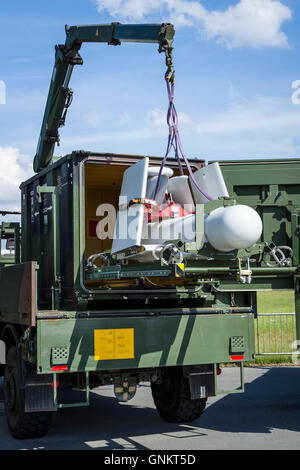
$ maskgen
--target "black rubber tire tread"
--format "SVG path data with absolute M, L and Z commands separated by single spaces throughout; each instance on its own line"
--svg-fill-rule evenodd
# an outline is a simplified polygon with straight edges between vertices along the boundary
M 200 417 L 205 409 L 207 398 L 191 400 L 190 395 L 189 380 L 183 376 L 182 369 L 181 367 L 172 367 L 165 369 L 162 375 L 163 384 L 159 384 L 151 383 L 152 395 L 156 408 L 162 419 L 168 422 L 175 422 L 179 423 L 186 422 L 191 422 Z M 166 394 L 164 383 L 167 379 L 172 386 L 172 391 L 170 394 Z
M 15 405 L 12 411 L 8 405 L 8 398 L 6 388 L 4 386 L 4 399 L 5 411 L 8 427 L 12 436 L 18 439 L 29 439 L 41 437 L 47 434 L 51 426 L 52 414 L 51 412 L 37 412 L 27 413 L 24 411 L 25 407 L 24 390 L 18 387 L 16 396 Z M 5 367 L 4 379 L 5 381 L 9 374 L 13 369 L 18 384 L 21 384 L 21 376 L 19 368 L 17 349 L 15 346 L 11 346 L 7 354 L 7 359 Z

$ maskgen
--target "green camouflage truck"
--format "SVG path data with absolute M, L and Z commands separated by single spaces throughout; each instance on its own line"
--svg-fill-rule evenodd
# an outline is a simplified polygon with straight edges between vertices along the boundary
M 99 240 L 97 229 L 104 215 L 97 210 L 101 204 L 109 204 L 117 209 L 124 174 L 127 169 L 144 160 L 144 156 L 77 151 L 60 158 L 53 157 L 54 146 L 58 141 L 58 128 L 63 125 L 72 94 L 68 86 L 73 66 L 83 63 L 79 51 L 82 42 L 105 42 L 114 45 L 129 41 L 158 43 L 162 52 L 171 47 L 174 33 L 172 25 L 111 25 L 78 26 L 67 28 L 66 44 L 56 46 L 55 65 L 34 166 L 35 174 L 21 185 L 21 224 L 5 222 L 1 225 L 1 240 L 7 240 L 12 253 L 1 254 L 0 262 L 0 375 L 4 376 L 4 401 L 8 428 L 15 438 L 30 438 L 44 435 L 49 429 L 53 412 L 68 406 L 87 406 L 90 401 L 90 390 L 111 383 L 118 400 L 125 401 L 133 397 L 140 382 L 150 381 L 155 405 L 161 417 L 170 422 L 188 422 L 198 418 L 205 409 L 207 398 L 222 392 L 244 392 L 244 363 L 254 359 L 254 323 L 257 291 L 294 289 L 298 322 L 296 337 L 300 338 L 299 256 L 300 159 L 221 161 L 219 166 L 228 191 L 228 196 L 195 205 L 195 241 L 171 240 L 173 253 L 167 255 L 171 243 L 165 244 L 164 255 L 150 262 L 115 261 L 111 255 L 112 241 L 109 237 Z M 218 209 L 237 205 L 252 207 L 260 217 L 263 229 L 259 240 L 248 248 L 219 251 L 207 241 L 203 243 L 205 232 L 204 219 Z M 240 367 L 240 388 L 223 391 L 217 387 L 221 363 L 234 363 Z M 66 385 L 86 391 L 85 401 L 71 404 L 62 402 L 60 391 Z M 204 160 L 190 160 L 191 167 L 195 172 L 207 166 Z M 163 158 L 150 156 L 146 158 L 150 166 L 159 166 Z M 178 174 L 176 160 L 168 160 L 168 167 Z

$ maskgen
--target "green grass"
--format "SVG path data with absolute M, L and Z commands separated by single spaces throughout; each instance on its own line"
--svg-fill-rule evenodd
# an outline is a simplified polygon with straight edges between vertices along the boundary
M 257 305 L 258 313 L 286 313 L 295 312 L 294 291 L 290 290 L 287 291 L 275 291 L 257 292 Z
M 276 345 L 275 336 L 277 339 L 277 351 L 283 350 L 288 351 L 293 340 L 292 334 L 293 322 L 296 320 L 291 316 L 284 316 L 277 318 L 260 317 L 254 322 L 258 322 L 258 331 L 260 348 L 260 352 L 276 352 Z M 274 291 L 270 292 L 259 292 L 257 297 L 258 313 L 291 313 L 295 311 L 294 295 L 294 291 Z M 277 356 L 256 356 L 254 363 L 263 365 L 270 364 L 281 364 L 285 363 L 292 364 L 291 355 L 281 356 Z M 258 352 L 257 344 L 258 340 L 256 332 L 255 339 L 256 347 L 255 351 Z M 264 336 L 265 341 L 262 340 Z

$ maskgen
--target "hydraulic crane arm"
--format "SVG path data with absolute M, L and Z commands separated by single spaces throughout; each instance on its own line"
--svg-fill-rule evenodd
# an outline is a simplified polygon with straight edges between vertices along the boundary
M 66 40 L 64 45 L 56 45 L 55 63 L 50 86 L 42 125 L 37 149 L 33 166 L 36 173 L 49 165 L 52 159 L 56 142 L 59 145 L 59 136 L 58 129 L 64 126 L 67 110 L 71 103 L 73 91 L 68 87 L 74 66 L 83 64 L 83 60 L 79 54 L 79 50 L 83 42 L 104 42 L 110 45 L 119 45 L 123 42 L 159 43 L 159 52 L 172 49 L 172 45 L 174 34 L 174 29 L 173 25 L 168 23 L 158 24 L 132 25 L 134 24 L 125 25 L 117 23 L 108 24 L 66 27 Z

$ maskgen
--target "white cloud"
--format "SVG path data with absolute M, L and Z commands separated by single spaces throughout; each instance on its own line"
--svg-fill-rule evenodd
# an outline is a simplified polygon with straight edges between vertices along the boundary
M 228 109 L 220 112 L 209 113 L 197 122 L 194 142 L 198 141 L 200 153 L 208 159 L 249 158 L 265 158 L 274 157 L 279 158 L 298 157 L 300 150 L 300 140 L 298 136 L 298 130 L 300 126 L 300 106 L 293 105 L 291 100 L 270 96 L 257 96 L 251 99 L 239 98 L 237 92 Z
M 167 129 L 166 113 L 167 112 L 157 108 L 146 113 L 145 122 L 148 128 L 149 127 L 155 128 L 159 128 L 163 127 Z
M 147 127 L 154 128 L 164 128 L 167 133 L 167 111 L 157 108 L 154 109 L 146 113 L 145 124 L 146 122 Z M 178 112 L 178 127 L 184 130 L 188 127 L 194 126 L 193 120 L 190 116 L 183 112 Z
M 122 127 L 129 123 L 131 120 L 131 118 L 128 112 L 126 112 L 126 111 L 122 113 L 117 120 L 116 123 L 117 126 Z
M 197 157 L 207 159 L 227 159 L 280 157 L 285 158 L 298 156 L 300 151 L 300 139 L 299 135 L 300 121 L 300 105 L 294 105 L 290 98 L 280 98 L 273 96 L 259 96 L 248 98 L 242 97 L 232 85 L 230 89 L 231 94 L 227 109 L 217 112 L 206 111 L 201 118 L 197 116 L 179 112 L 178 125 L 184 150 L 188 157 Z M 74 146 L 85 146 L 87 150 L 101 149 L 102 151 L 160 155 L 164 154 L 167 145 L 168 129 L 166 122 L 166 111 L 159 108 L 154 108 L 146 113 L 144 121 L 140 120 L 137 126 L 132 121 L 126 130 L 112 130 L 106 132 L 81 135 L 68 135 L 64 140 L 64 144 L 70 147 L 68 151 L 74 149 Z
M 29 157 L 21 154 L 19 149 L 11 147 L 0 147 L 0 185 L 1 189 L 0 196 L 0 210 L 20 210 L 20 192 L 19 185 L 33 174 L 32 164 L 31 160 L 29 163 Z
M 214 114 L 210 116 L 206 114 L 205 119 L 198 121 L 196 128 L 198 133 L 202 135 L 216 135 L 220 137 L 227 134 L 233 136 L 242 133 L 247 133 L 253 137 L 254 132 L 258 137 L 263 131 L 273 135 L 275 141 L 277 135 L 288 136 L 297 135 L 297 130 L 300 125 L 300 109 L 289 101 L 273 97 L 259 96 L 250 101 L 246 101 L 242 96 L 239 102 L 236 97 L 229 110 Z
M 224 44 L 229 49 L 242 46 L 259 47 L 288 47 L 287 35 L 281 30 L 282 23 L 292 18 L 292 11 L 279 0 L 239 0 L 224 10 L 209 11 L 197 0 L 94 0 L 99 12 L 107 11 L 113 17 L 121 20 L 138 21 L 157 19 L 158 16 L 166 21 L 171 21 L 177 26 L 192 26 L 198 29 L 203 37 L 214 39 Z
M 281 157 L 298 156 L 300 149 L 300 139 L 297 134 L 300 127 L 300 105 L 294 105 L 290 98 L 279 98 L 275 96 L 256 96 L 249 98 L 242 96 L 233 85 L 230 85 L 230 98 L 227 109 L 217 112 L 205 112 L 201 118 L 178 112 L 178 126 L 185 152 L 190 156 L 197 155 L 207 159 L 245 158 Z M 153 130 L 153 139 L 160 139 L 163 134 L 167 135 L 166 112 L 157 108 L 147 112 L 145 121 L 146 127 Z
M 204 20 L 205 28 L 208 37 L 215 37 L 229 48 L 247 46 L 258 47 L 263 46 L 284 47 L 288 46 L 287 37 L 280 29 L 283 22 L 292 18 L 291 10 L 279 1 L 269 0 L 241 0 L 239 3 L 223 12 L 215 11 L 208 14 Z
M 98 11 L 100 12 L 105 9 L 108 10 L 111 15 L 134 20 L 141 20 L 147 15 L 151 13 L 156 10 L 160 10 L 162 4 L 165 3 L 158 0 L 95 0 L 98 7 Z
M 83 116 L 84 120 L 92 127 L 97 127 L 101 121 L 101 117 L 100 117 L 99 113 L 91 111 L 92 112 L 85 113 Z

